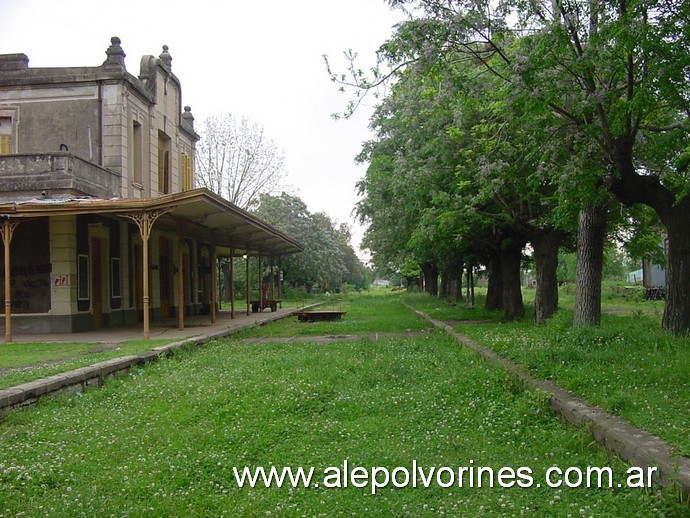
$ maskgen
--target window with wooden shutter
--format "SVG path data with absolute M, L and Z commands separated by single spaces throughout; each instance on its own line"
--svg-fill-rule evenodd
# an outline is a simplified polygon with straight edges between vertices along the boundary
M 171 170 L 170 163 L 171 139 L 163 132 L 159 131 L 158 142 L 158 189 L 161 194 L 168 194 L 171 192 L 170 188 L 171 184 L 170 171 Z
M 183 173 L 183 190 L 185 191 L 193 189 L 192 174 L 192 163 L 191 156 L 184 153 L 181 156 L 182 169 Z
M 12 117 L 0 117 L 0 155 L 12 154 Z
M 143 180 L 142 172 L 143 170 L 143 134 L 142 125 L 137 121 L 133 121 L 132 130 L 132 144 L 131 146 L 133 166 L 132 175 L 132 181 L 140 185 Z

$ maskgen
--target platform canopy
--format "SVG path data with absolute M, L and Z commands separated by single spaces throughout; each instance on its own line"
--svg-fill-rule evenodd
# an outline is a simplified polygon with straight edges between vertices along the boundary
M 150 335 L 149 259 L 148 244 L 152 230 L 175 232 L 180 238 L 191 237 L 210 245 L 211 255 L 211 323 L 215 322 L 216 314 L 217 271 L 216 256 L 245 256 L 247 260 L 247 279 L 249 279 L 249 257 L 278 256 L 304 251 L 302 245 L 290 237 L 205 188 L 193 190 L 146 199 L 99 198 L 78 196 L 55 198 L 40 198 L 5 201 L 0 202 L 0 231 L 4 247 L 5 272 L 11 271 L 10 250 L 13 232 L 17 225 L 29 218 L 74 215 L 107 215 L 130 220 L 138 226 L 142 240 L 142 282 L 143 338 L 148 339 Z M 12 342 L 11 321 L 11 281 L 9 275 L 5 275 L 5 342 Z M 182 307 L 184 301 L 182 268 L 178 268 L 178 307 Z M 184 311 L 178 311 L 179 328 L 184 329 Z M 249 285 L 247 291 L 249 308 Z M 178 264 L 183 264 L 180 256 Z
M 214 243 L 218 250 L 218 255 L 284 255 L 304 251 L 300 243 L 268 224 L 205 188 L 201 188 L 178 193 L 143 199 L 124 199 L 120 198 L 104 199 L 90 197 L 50 198 L 15 201 L 3 201 L 0 205 L 0 217 L 9 219 L 48 216 L 90 214 L 110 215 L 135 219 L 143 215 L 149 215 L 155 222 L 155 229 L 178 232 L 181 228 L 186 236 L 193 237 L 205 242 Z

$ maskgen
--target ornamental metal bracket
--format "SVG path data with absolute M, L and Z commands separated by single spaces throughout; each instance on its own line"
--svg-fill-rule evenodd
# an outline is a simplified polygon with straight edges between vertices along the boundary
M 167 209 L 163 209 L 121 214 L 122 216 L 132 220 L 138 227 L 143 241 L 148 241 L 153 226 L 155 222 L 159 217 L 172 211 L 176 208 L 172 207 Z

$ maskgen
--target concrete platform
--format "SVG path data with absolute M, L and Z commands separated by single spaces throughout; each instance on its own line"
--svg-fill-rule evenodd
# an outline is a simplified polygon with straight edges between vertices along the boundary
M 186 316 L 184 329 L 179 330 L 177 317 L 151 323 L 150 330 L 150 340 L 161 339 L 180 340 L 228 334 L 238 329 L 288 316 L 298 308 L 283 308 L 276 311 L 264 311 L 247 315 L 245 310 L 235 312 L 235 319 L 231 318 L 230 311 L 226 310 L 218 312 L 215 323 L 211 323 L 211 315 Z M 99 330 L 74 333 L 58 333 L 48 334 L 28 333 L 20 329 L 12 329 L 12 343 L 117 343 L 134 340 L 141 340 L 143 336 L 143 324 L 139 324 L 123 327 L 104 328 Z M 0 345 L 4 335 L 4 326 L 0 326 Z
M 226 336 L 243 329 L 291 316 L 295 308 L 285 308 L 274 312 L 238 313 L 232 319 L 229 311 L 221 311 L 216 317 L 216 323 L 211 323 L 210 316 L 200 316 L 185 318 L 185 329 L 179 329 L 177 319 L 171 319 L 155 323 L 150 330 L 150 339 L 165 339 L 171 342 L 139 354 L 122 356 L 59 374 L 17 385 L 0 391 L 0 416 L 10 409 L 30 405 L 47 395 L 68 391 L 81 390 L 100 384 L 106 379 L 118 373 L 126 372 L 136 365 L 141 365 L 173 353 L 177 349 L 190 345 L 201 344 L 212 339 Z M 116 343 L 142 339 L 143 329 L 141 325 L 108 329 L 90 332 L 57 334 L 27 334 L 17 333 L 14 337 L 14 343 L 31 343 L 35 342 L 48 343 L 64 342 L 75 343 Z

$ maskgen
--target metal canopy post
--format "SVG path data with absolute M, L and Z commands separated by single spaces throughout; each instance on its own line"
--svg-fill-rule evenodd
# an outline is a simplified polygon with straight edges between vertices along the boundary
M 282 255 L 281 255 L 279 256 L 278 257 L 278 297 L 280 301 L 281 299 L 281 304 L 280 306 L 282 310 L 283 288 L 283 280 L 282 259 Z
M 235 291 L 234 280 L 234 251 L 232 248 L 230 251 L 229 275 L 230 289 L 230 299 L 231 315 L 231 319 L 235 319 Z
M 178 274 L 177 278 L 178 284 L 178 329 L 183 331 L 185 327 L 184 316 L 184 223 L 179 221 L 178 226 Z
M 273 255 L 271 255 L 270 258 L 270 275 L 269 279 L 270 279 L 269 285 L 270 291 L 270 300 L 274 301 L 276 300 L 275 291 L 275 284 L 274 263 L 274 259 L 275 259 Z
M 5 342 L 12 342 L 11 319 L 11 267 L 10 254 L 11 248 L 10 246 L 14 231 L 20 222 L 11 220 L 9 217 L 3 220 L 3 224 L 0 228 L 4 245 L 4 261 L 5 277 L 4 281 L 5 297 Z
M 263 312 L 263 286 L 262 265 L 261 254 L 259 251 L 258 260 L 258 274 L 259 296 L 259 312 Z
M 218 283 L 218 270 L 217 266 L 216 243 L 215 235 L 212 234 L 211 239 L 210 253 L 211 269 L 211 323 L 216 324 L 217 303 L 218 299 L 217 291 Z
M 139 228 L 142 241 L 143 297 L 143 339 L 147 341 L 150 337 L 150 313 L 149 278 L 149 255 L 148 244 L 153 225 L 160 216 L 172 210 L 172 208 L 167 210 L 151 211 L 145 211 L 140 213 L 128 214 L 123 215 L 135 222 Z
M 249 316 L 250 312 L 250 301 L 251 297 L 250 288 L 251 288 L 250 281 L 249 255 L 248 249 L 245 255 L 246 277 L 245 276 L 246 282 L 246 288 L 245 292 L 246 296 L 246 315 Z

